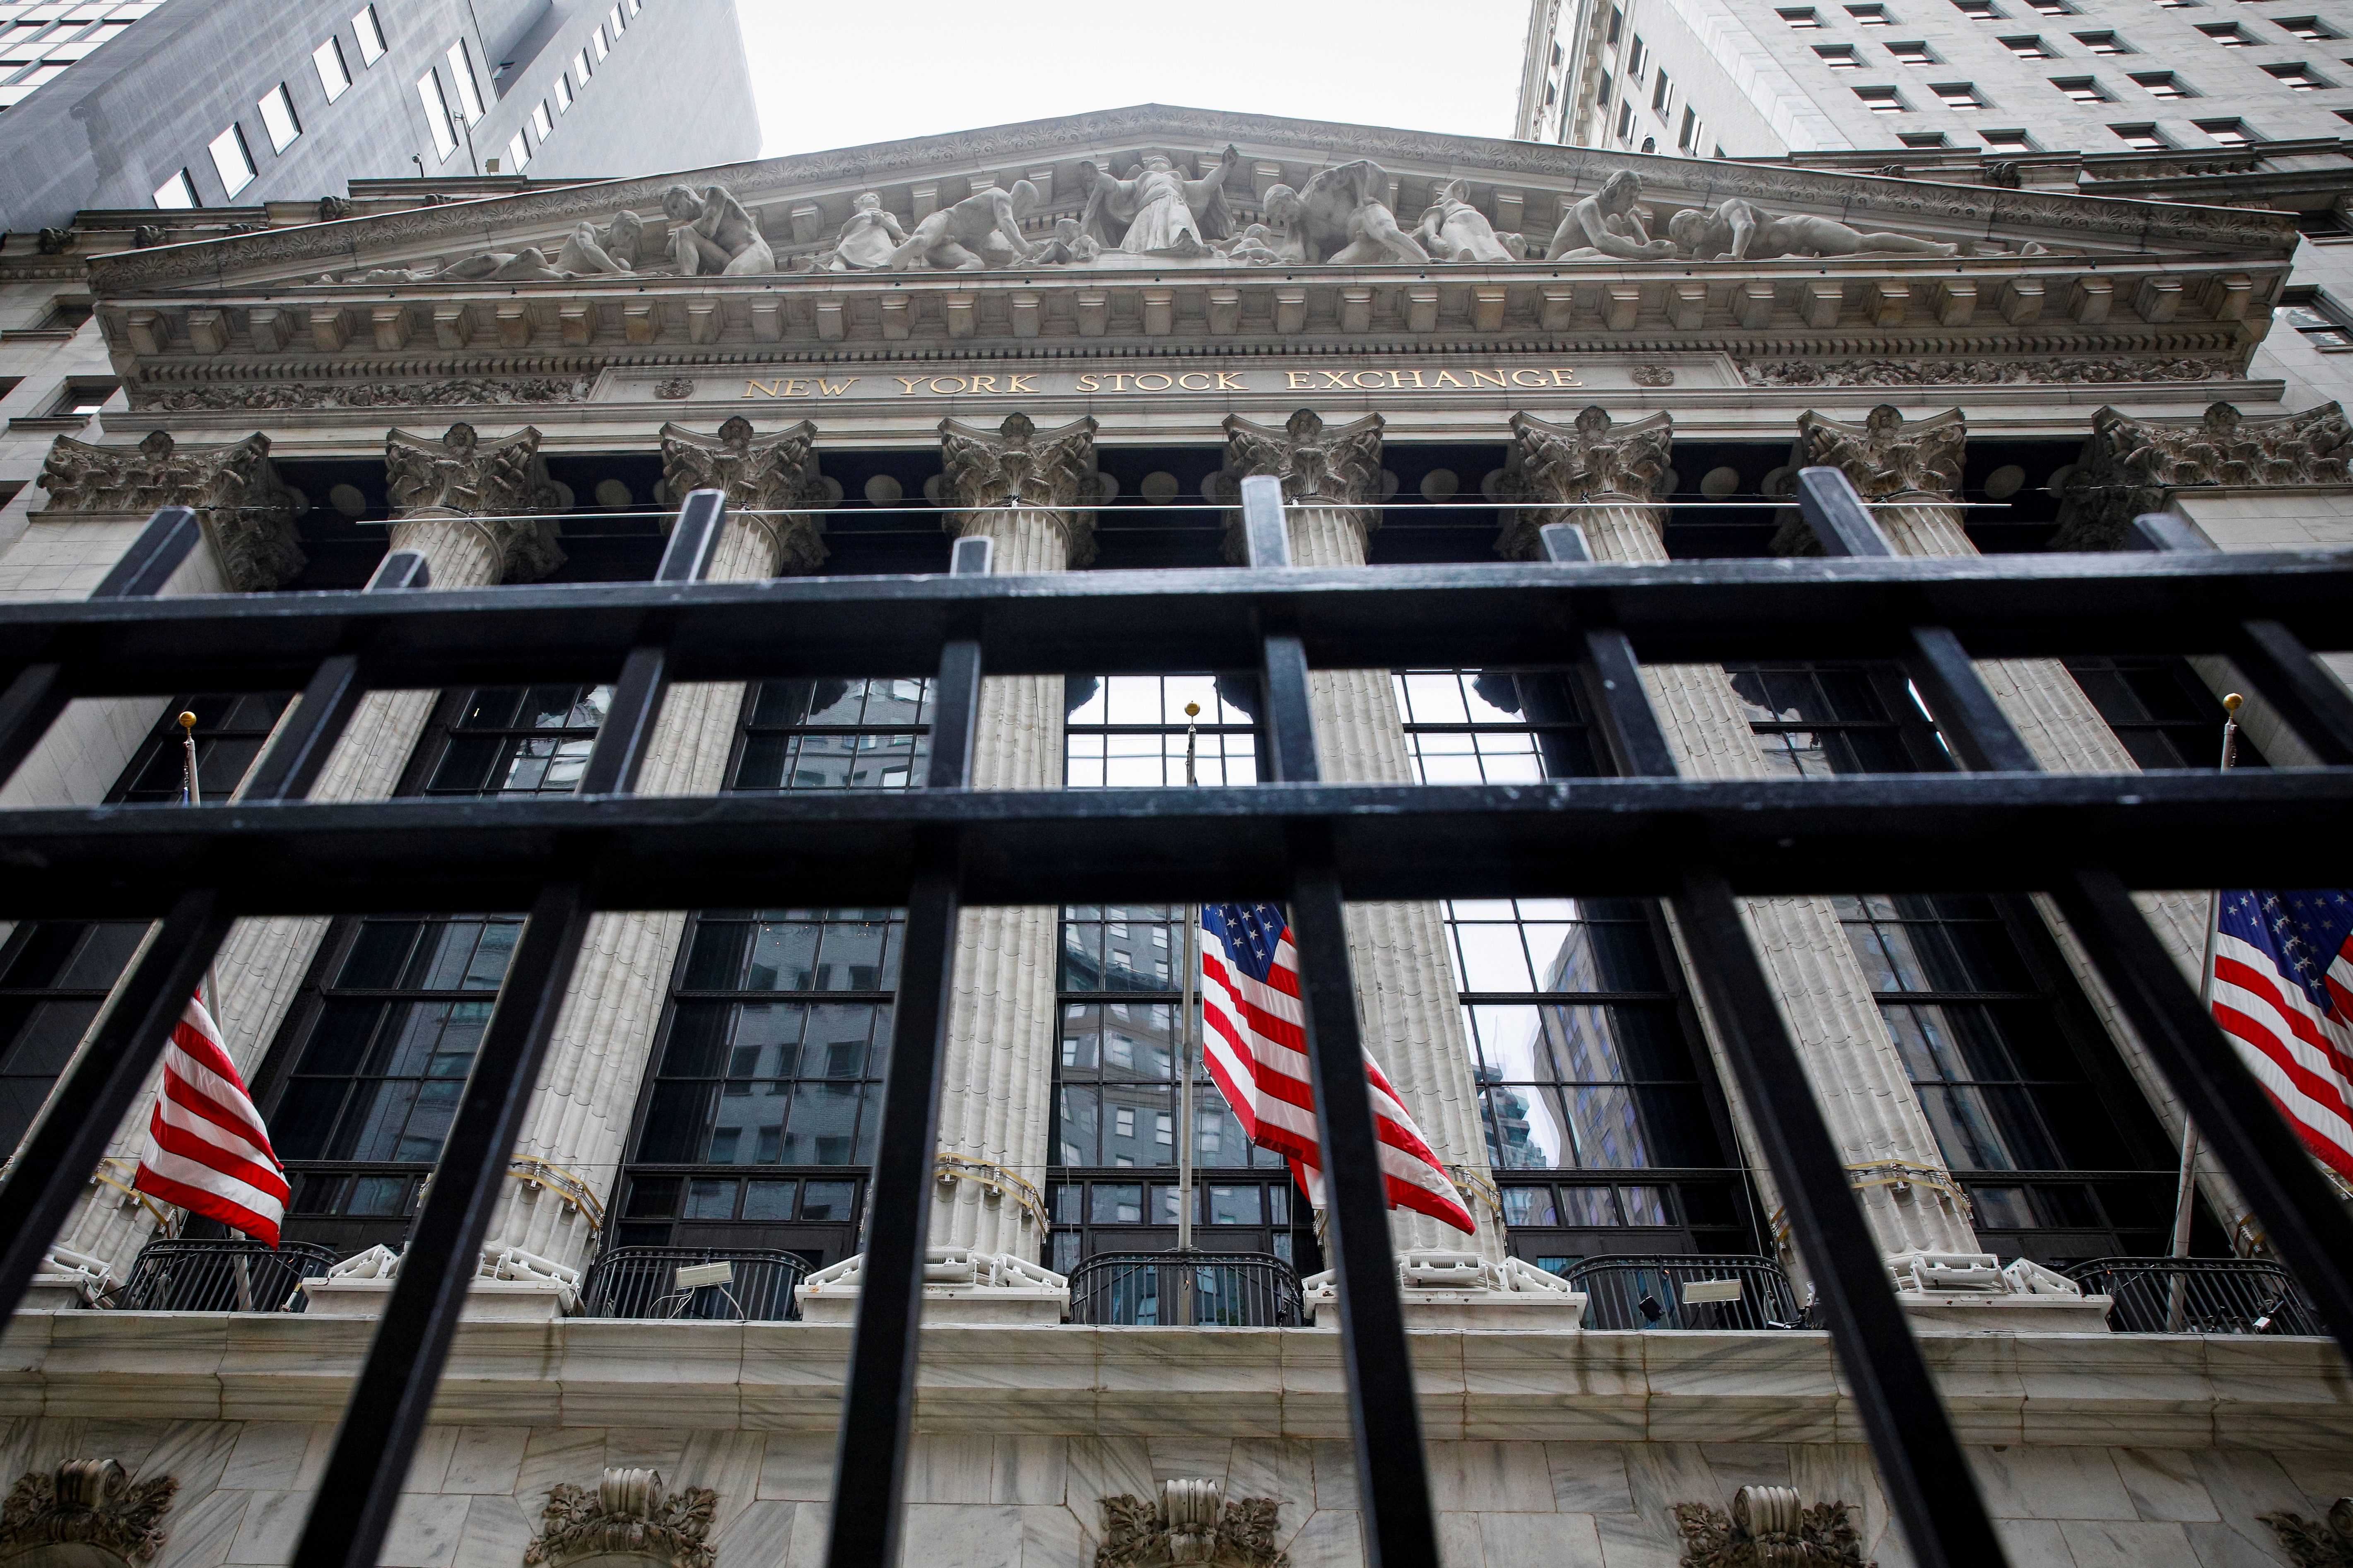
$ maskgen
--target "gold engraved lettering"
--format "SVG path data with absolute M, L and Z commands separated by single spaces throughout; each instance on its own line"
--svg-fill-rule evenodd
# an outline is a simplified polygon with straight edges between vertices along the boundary
M 1511 372 L 1513 385 L 1520 387 L 1532 387 L 1542 388 L 1546 384 L 1541 372 L 1525 369 Z M 1525 377 L 1535 377 L 1526 381 Z
M 1130 373 L 1106 373 L 1114 384 L 1112 389 L 1115 393 L 1124 393 L 1127 389 L 1125 384 L 1130 378 Z
M 1178 388 L 1189 391 L 1204 391 L 1212 389 L 1208 374 L 1205 373 L 1187 373 L 1176 378 Z
M 1136 376 L 1136 389 L 1140 392 L 1169 391 L 1176 384 L 1171 376 L 1161 373 L 1144 373 Z M 1147 384 L 1156 380 L 1160 384 L 1155 387 Z
M 1095 374 L 1089 373 L 1080 374 L 1075 389 L 1079 394 L 1095 394 L 1099 389 L 1099 378 Z
M 993 395 L 997 393 L 996 376 L 992 375 L 984 376 L 975 375 L 971 379 L 970 390 L 976 394 L 986 392 Z
M 1393 370 L 1389 372 L 1392 387 L 1401 388 L 1406 384 L 1402 378 L 1406 376 L 1412 376 L 1412 385 L 1417 389 L 1427 389 L 1422 372 L 1418 370 L 1400 371 Z
M 1288 379 L 1287 390 L 1312 390 L 1314 372 L 1299 371 L 1291 371 L 1286 373 Z
M 1027 384 L 1031 378 L 1030 374 L 1010 374 L 1007 390 L 1008 395 L 1014 395 L 1034 393 L 1036 389 Z
M 930 389 L 934 395 L 960 395 L 967 390 L 967 381 L 965 377 L 950 376 L 946 377 L 934 377 L 930 379 Z M 943 384 L 950 382 L 955 384 L 953 390 Z
M 923 378 L 916 377 L 895 376 L 892 379 L 899 381 L 902 386 L 902 395 L 913 395 Z
M 1354 385 L 1358 389 L 1377 390 L 1388 384 L 1381 378 L 1385 373 L 1377 370 L 1355 373 Z M 1366 375 L 1374 378 L 1368 383 L 1366 379 Z
M 1553 380 L 1553 385 L 1560 387 L 1571 387 L 1577 386 L 1577 373 L 1572 369 L 1554 368 L 1550 371 Z
M 1472 368 L 1468 373 L 1472 378 L 1471 386 L 1475 388 L 1490 381 L 1497 388 L 1506 388 L 1506 383 L 1502 373 L 1477 370 Z
M 1442 369 L 1436 373 L 1436 378 L 1432 384 L 1433 388 L 1441 388 L 1451 385 L 1458 389 L 1463 389 L 1464 384 L 1451 371 Z
M 1352 384 L 1345 374 L 1326 370 L 1319 373 L 1324 376 L 1326 387 L 1335 387 L 1342 389 L 1353 389 Z
M 816 381 L 822 396 L 832 397 L 843 395 L 854 385 L 859 378 L 852 377 L 837 384 L 819 376 Z
M 789 379 L 781 383 L 782 390 L 780 395 L 786 397 L 805 397 L 808 395 L 807 381 L 802 379 Z
M 773 397 L 777 395 L 776 387 L 772 384 L 761 383 L 755 380 L 747 380 L 745 393 L 742 395 L 747 399 L 756 395 Z
M 1240 373 L 1218 372 L 1218 385 L 1216 390 L 1247 391 L 1249 389 L 1237 377 Z M 1299 373 L 1290 373 L 1295 377 Z

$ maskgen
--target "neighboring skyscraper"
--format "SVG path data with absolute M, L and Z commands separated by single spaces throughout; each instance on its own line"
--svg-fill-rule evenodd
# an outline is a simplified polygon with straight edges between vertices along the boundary
M 740 160 L 758 153 L 758 122 L 732 0 L 277 0 L 266 5 L 201 5 L 193 0 L 94 0 L 77 5 L 0 2 L 0 132 L 9 154 L 0 170 L 0 227 L 19 232 L 69 226 L 80 209 L 234 207 L 338 193 L 349 180 L 526 174 L 534 179 L 623 176 Z

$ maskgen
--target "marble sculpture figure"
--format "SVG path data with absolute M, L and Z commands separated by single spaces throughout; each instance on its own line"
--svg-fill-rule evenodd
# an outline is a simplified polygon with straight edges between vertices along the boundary
M 1499 237 L 1488 219 L 1467 201 L 1468 182 L 1458 178 L 1437 186 L 1413 236 L 1434 259 L 1461 262 L 1510 262 L 1516 258 Z
M 1030 181 L 1017 181 L 1010 191 L 991 187 L 925 216 L 888 258 L 892 270 L 924 268 L 969 271 L 1029 259 L 1039 247 L 1022 238 L 1018 219 L 1038 204 L 1039 193 Z
M 1772 259 L 1788 257 L 1840 257 L 1871 253 L 1918 254 L 1947 257 L 1957 255 L 1959 247 L 1887 232 L 1862 232 L 1835 219 L 1810 215 L 1778 216 L 1762 212 L 1742 197 L 1726 198 L 1713 210 L 1687 209 L 1676 212 L 1668 220 L 1667 232 L 1674 246 L 1696 259 Z
M 1230 231 L 1223 191 L 1224 183 L 1240 161 L 1237 148 L 1228 145 L 1216 166 L 1199 180 L 1186 180 L 1166 154 L 1151 153 L 1124 179 L 1114 178 L 1089 160 L 1080 165 L 1081 183 L 1091 193 L 1081 223 L 1085 232 L 1104 245 L 1134 255 L 1197 258 L 1212 254 L 1211 241 L 1229 239 Z M 1110 227 L 1113 222 L 1124 225 L 1115 242 Z
M 898 247 L 907 242 L 907 237 L 895 215 L 885 209 L 880 193 L 869 190 L 854 197 L 853 211 L 839 231 L 833 247 L 811 259 L 809 269 L 828 271 L 879 270 L 889 267 Z
M 1544 258 L 1547 261 L 1607 257 L 1633 260 L 1653 259 L 1672 255 L 1675 247 L 1670 240 L 1651 238 L 1634 205 L 1641 194 L 1641 178 L 1630 170 L 1612 174 L 1598 191 L 1577 202 L 1565 213 Z
M 554 267 L 565 275 L 611 274 L 632 274 L 636 269 L 643 221 L 634 211 L 623 210 L 602 230 L 586 220 L 577 225 L 560 250 Z
M 760 231 L 758 220 L 732 193 L 718 184 L 707 187 L 700 196 L 683 184 L 668 187 L 662 195 L 663 210 L 670 221 L 669 253 L 681 276 L 743 276 L 776 272 L 774 253 Z
M 1390 180 L 1387 171 L 1369 161 L 1360 160 L 1317 172 L 1296 191 L 1280 183 L 1268 188 L 1264 205 L 1268 219 L 1289 228 L 1298 260 L 1307 263 L 1345 266 L 1393 261 L 1428 261 L 1431 258 L 1413 237 L 1402 231 L 1386 203 Z

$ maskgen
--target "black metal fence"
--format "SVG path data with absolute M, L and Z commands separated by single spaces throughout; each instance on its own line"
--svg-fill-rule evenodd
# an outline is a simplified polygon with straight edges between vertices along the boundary
M 2132 889 L 2353 884 L 2353 699 L 2309 654 L 2345 645 L 2353 554 L 2316 552 L 1896 560 L 1835 470 L 1807 469 L 1798 501 L 1830 559 L 1590 565 L 1573 529 L 1548 527 L 1544 563 L 1291 570 L 1280 486 L 1254 478 L 1241 487 L 1250 568 L 988 577 L 986 541 L 961 540 L 951 575 L 699 584 L 724 506 L 715 491 L 688 498 L 655 582 L 418 593 L 420 558 L 396 552 L 366 593 L 148 599 L 199 537 L 192 512 L 164 510 L 90 602 L 0 605 L 0 780 L 13 773 L 70 700 L 178 691 L 303 689 L 235 805 L 200 812 L 137 805 L 0 813 L 0 917 L 161 921 L 0 1185 L 0 1308 L 12 1310 L 152 1069 L 173 1021 L 237 917 L 484 908 L 531 910 L 294 1556 L 296 1568 L 373 1568 L 421 1434 L 591 913 L 767 903 L 905 906 L 907 924 L 829 1526 L 827 1568 L 895 1568 L 956 918 L 961 906 L 1281 898 L 1289 905 L 1324 1154 L 1358 1488 L 1370 1568 L 1436 1568 L 1435 1529 L 1354 994 L 1345 900 L 1624 895 L 1669 899 L 1896 1515 L 1920 1568 L 2000 1563 L 2002 1552 L 1744 923 L 1739 898 L 1847 891 L 2046 890 L 2169 1084 L 2338 1341 L 2353 1344 L 2353 1224 L 2131 901 Z M 967 770 L 984 668 L 993 675 L 1256 670 L 1266 782 L 1254 789 L 973 792 Z M 924 790 L 669 801 L 630 793 L 666 685 L 844 673 L 934 676 L 940 697 Z M 1577 664 L 1619 777 L 1491 787 L 1320 784 L 1310 669 Z M 1682 780 L 1638 666 L 1766 658 L 1900 660 L 1968 773 L 1936 776 Z M 1970 661 L 2079 655 L 2222 655 L 2323 763 L 2319 768 L 2045 778 Z M 308 804 L 303 799 L 368 689 L 595 680 L 616 688 L 577 796 L 561 800 Z
M 1083 1260 L 1070 1274 L 1071 1321 L 1102 1325 L 1183 1325 L 1240 1327 L 1297 1327 L 1303 1322 L 1303 1298 L 1299 1278 L 1292 1266 L 1271 1254 L 1173 1251 L 1104 1253 Z
M 1794 1329 L 1801 1326 L 1801 1310 L 1785 1272 L 1774 1260 L 1763 1257 L 1642 1255 L 1589 1259 L 1570 1268 L 1563 1278 L 1589 1296 L 1582 1324 L 1592 1330 L 1692 1329 L 1729 1330 Z
M 622 1247 L 607 1250 L 589 1268 L 582 1284 L 581 1314 L 596 1318 L 764 1321 L 797 1321 L 801 1314 L 794 1291 L 810 1271 L 806 1258 L 780 1250 L 669 1247 Z
M 2086 1261 L 2063 1271 L 2089 1294 L 2106 1294 L 2115 1300 L 2107 1321 L 2112 1331 L 2146 1333 L 2261 1334 L 2315 1337 L 2327 1333 L 2319 1315 L 2292 1276 L 2276 1263 L 2257 1259 L 2113 1258 Z
M 112 1294 L 115 1310 L 195 1312 L 305 1310 L 309 1300 L 300 1285 L 302 1279 L 322 1276 L 338 1258 L 332 1248 L 290 1241 L 273 1248 L 260 1242 L 237 1238 L 152 1241 L 138 1254 L 124 1283 Z

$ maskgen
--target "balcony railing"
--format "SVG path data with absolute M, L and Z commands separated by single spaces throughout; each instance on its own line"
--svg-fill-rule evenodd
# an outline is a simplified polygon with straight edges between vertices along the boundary
M 1070 1276 L 1071 1321 L 1100 1325 L 1181 1325 L 1237 1327 L 1297 1327 L 1303 1323 L 1303 1292 L 1297 1274 L 1288 1263 L 1270 1254 L 1194 1251 L 1106 1253 L 1082 1261 Z
M 608 1250 L 590 1268 L 582 1287 L 581 1313 L 586 1317 L 690 1321 L 773 1321 L 798 1320 L 800 1313 L 794 1291 L 809 1271 L 808 1261 L 796 1254 L 778 1250 L 675 1247 L 623 1247 Z
M 1774 1260 L 1761 1257 L 1643 1255 L 1595 1258 L 1571 1268 L 1563 1278 L 1589 1295 L 1583 1325 L 1591 1330 L 1692 1329 L 1729 1330 L 1795 1329 L 1801 1326 L 1801 1311 L 1786 1274 Z
M 2112 1331 L 2320 1336 L 2327 1331 L 2295 1279 L 2275 1262 L 2236 1258 L 2113 1258 L 2090 1260 L 2063 1270 L 2089 1294 L 2106 1294 L 2114 1299 L 2108 1323 Z
M 114 1295 L 116 1310 L 197 1312 L 304 1310 L 308 1301 L 300 1285 L 302 1279 L 323 1275 L 337 1259 L 332 1247 L 290 1241 L 276 1247 L 241 1238 L 152 1241 L 137 1255 L 126 1281 Z

